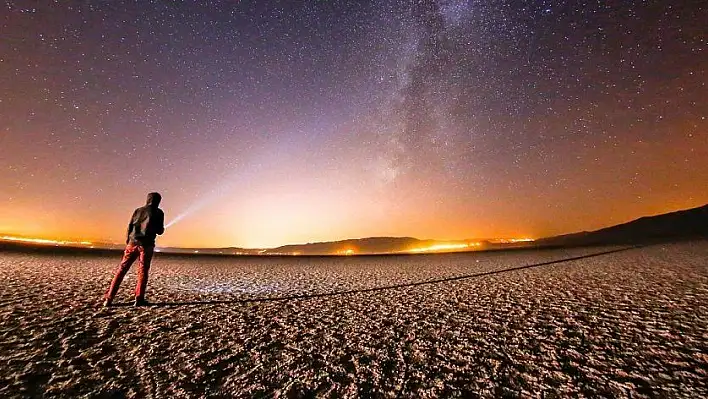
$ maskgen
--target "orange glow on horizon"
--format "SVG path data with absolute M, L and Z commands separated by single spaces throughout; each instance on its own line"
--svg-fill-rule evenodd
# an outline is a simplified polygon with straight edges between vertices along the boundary
M 688 199 L 684 201 L 647 201 L 645 206 L 630 210 L 614 205 L 608 208 L 609 216 L 601 209 L 589 217 L 582 207 L 563 213 L 563 217 L 531 213 L 528 220 L 519 220 L 523 207 L 509 207 L 501 216 L 497 216 L 498 211 L 460 213 L 454 218 L 424 213 L 416 215 L 420 220 L 409 217 L 405 212 L 396 213 L 397 207 L 382 208 L 380 215 L 366 204 L 356 216 L 345 217 L 335 205 L 324 213 L 330 216 L 322 217 L 315 209 L 323 209 L 327 201 L 338 202 L 339 198 L 329 198 L 325 201 L 316 202 L 314 207 L 299 207 L 305 200 L 301 198 L 288 198 L 288 208 L 307 215 L 304 219 L 278 221 L 271 211 L 277 208 L 275 203 L 267 209 L 244 207 L 209 207 L 202 213 L 186 219 L 167 230 L 158 240 L 159 247 L 204 248 L 232 247 L 250 249 L 274 248 L 287 245 L 298 245 L 310 242 L 322 242 L 341 241 L 358 237 L 444 237 L 443 242 L 479 241 L 491 237 L 514 237 L 515 241 L 584 231 L 591 231 L 644 217 L 705 205 L 705 200 Z M 126 209 L 130 210 L 137 201 L 129 198 L 126 203 L 108 207 L 96 222 L 86 218 L 76 211 L 68 208 L 62 213 L 42 212 L 39 205 L 29 203 L 25 206 L 0 209 L 0 236 L 45 240 L 44 245 L 66 245 L 90 242 L 96 245 L 121 246 L 125 241 Z M 181 205 L 167 202 L 164 209 L 169 220 L 175 209 L 181 209 Z M 601 222 L 594 217 L 601 213 L 609 220 Z M 375 223 L 381 220 L 391 221 L 382 226 Z
M 464 250 L 481 246 L 481 243 L 475 242 L 471 243 L 449 244 L 437 244 L 426 247 L 415 248 L 405 251 L 406 252 L 418 253 L 427 252 L 440 252 L 460 250 Z
M 414 248 L 403 252 L 419 253 L 436 252 L 449 252 L 471 250 L 482 246 L 482 242 L 470 242 L 466 243 L 447 243 L 437 244 L 425 247 Z M 489 240 L 490 243 L 497 244 L 508 244 L 528 242 L 536 241 L 531 238 L 501 238 L 499 239 L 495 239 Z
M 502 238 L 498 239 L 494 239 L 489 241 L 492 243 L 500 243 L 507 244 L 512 243 L 531 242 L 536 241 L 532 238 Z

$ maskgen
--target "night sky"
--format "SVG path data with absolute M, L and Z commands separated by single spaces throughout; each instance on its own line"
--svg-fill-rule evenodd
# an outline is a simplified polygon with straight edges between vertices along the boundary
M 130 215 L 151 190 L 161 192 L 167 221 L 181 218 L 160 239 L 160 245 L 255 247 L 371 236 L 408 236 L 444 239 L 499 237 L 536 237 L 598 228 L 639 217 L 708 203 L 708 10 L 705 1 L 378 1 L 7 1 L 0 5 L 0 233 L 45 237 L 122 241 Z

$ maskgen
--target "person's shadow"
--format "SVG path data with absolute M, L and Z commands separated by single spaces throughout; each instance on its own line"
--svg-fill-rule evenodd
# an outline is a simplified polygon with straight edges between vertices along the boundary
M 150 302 L 139 307 L 152 307 L 156 308 L 165 307 L 183 306 L 204 305 L 242 304 L 268 302 L 273 302 L 312 298 L 345 294 L 351 292 L 347 291 L 348 292 L 336 292 L 320 294 L 297 295 L 267 298 L 269 297 L 259 298 L 238 299 L 220 300 L 186 301 L 164 302 Z M 133 307 L 133 302 L 120 302 L 110 305 L 113 307 Z
M 277 297 L 245 298 L 238 299 L 216 300 L 163 302 L 151 302 L 141 307 L 148 307 L 159 308 L 185 306 L 241 304 L 273 302 L 296 300 L 303 300 L 343 295 L 373 292 L 447 282 L 506 273 L 521 270 L 584 259 L 625 251 L 646 246 L 646 244 L 615 249 L 573 257 L 521 266 L 506 269 L 444 278 L 438 279 L 376 287 L 321 293 L 301 294 Z M 112 306 L 119 307 L 127 307 L 132 306 L 132 303 L 116 303 Z

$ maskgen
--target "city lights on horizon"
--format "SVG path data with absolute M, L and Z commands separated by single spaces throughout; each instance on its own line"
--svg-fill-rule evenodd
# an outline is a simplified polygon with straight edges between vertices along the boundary
M 7 241 L 23 243 L 27 243 L 45 245 L 57 245 L 55 246 L 64 245 L 71 245 L 92 246 L 94 242 L 88 241 L 79 241 L 61 240 L 57 240 L 38 238 L 31 238 L 11 236 L 4 235 L 0 237 L 0 241 Z
M 427 252 L 446 252 L 458 250 L 464 250 L 481 246 L 481 243 L 477 242 L 470 243 L 444 244 L 435 244 L 427 247 L 423 247 L 415 248 L 405 251 L 406 252 L 418 253 Z

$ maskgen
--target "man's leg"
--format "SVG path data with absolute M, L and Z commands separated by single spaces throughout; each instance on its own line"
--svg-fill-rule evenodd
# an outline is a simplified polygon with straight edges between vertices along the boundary
M 150 246 L 140 246 L 140 254 L 138 264 L 138 274 L 136 286 L 135 297 L 136 302 L 144 302 L 145 295 L 149 272 L 151 261 L 154 251 L 154 247 Z
M 138 257 L 139 253 L 136 245 L 128 244 L 125 249 L 122 260 L 115 273 L 114 277 L 108 290 L 105 295 L 106 304 L 110 304 L 117 292 L 121 283 L 132 264 Z

